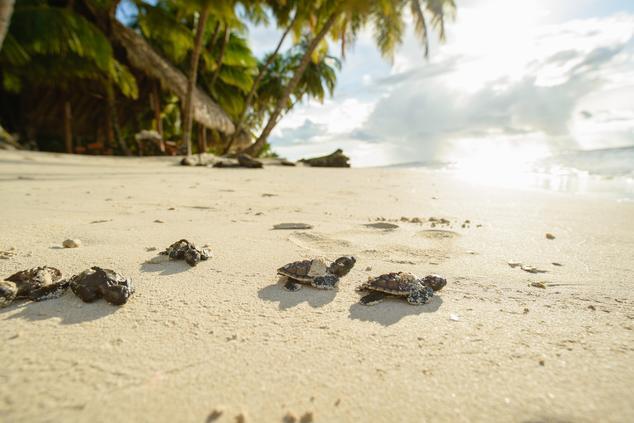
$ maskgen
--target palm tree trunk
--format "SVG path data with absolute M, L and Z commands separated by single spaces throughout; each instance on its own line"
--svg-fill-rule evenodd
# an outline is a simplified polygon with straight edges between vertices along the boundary
M 189 77 L 185 101 L 184 114 L 184 127 L 183 140 L 186 144 L 187 148 L 187 155 L 191 156 L 192 152 L 191 137 L 193 118 L 193 99 L 194 91 L 196 86 L 198 67 L 202 43 L 203 34 L 207 19 L 209 15 L 209 6 L 207 6 L 202 9 L 198 22 L 195 39 L 194 49 L 192 54 Z
M 72 114 L 71 103 L 68 101 L 64 101 L 64 118 L 65 140 L 65 147 L 66 153 L 71 154 L 73 153 L 72 126 Z
M 14 5 L 14 0 L 0 0 L 0 50 L 1 50 L 3 42 L 9 27 Z
M 160 90 L 159 83 L 155 80 L 152 84 L 152 90 L 150 94 L 150 105 L 154 111 L 156 126 L 156 130 L 161 137 L 159 144 L 160 151 L 165 154 L 165 145 L 163 137 L 163 129 L 162 124 L 161 111 Z
M 243 110 L 238 119 L 234 133 L 230 136 L 227 144 L 222 154 L 227 154 L 231 148 L 235 139 L 240 132 L 249 108 L 260 84 L 264 78 L 268 73 L 270 67 L 278 55 L 283 43 L 295 24 L 298 18 L 298 13 L 296 13 L 291 23 L 290 23 L 280 39 L 273 53 L 270 55 L 253 83 L 252 87 L 247 96 Z
M 109 119 L 112 126 L 113 131 L 115 139 L 121 150 L 127 157 L 132 155 L 125 142 L 122 138 L 119 124 L 116 106 L 115 92 L 114 87 L 112 81 L 108 81 L 106 84 L 106 98 L 107 102 Z
M 199 124 L 198 126 L 197 124 L 198 130 L 198 134 L 197 138 L 198 142 L 198 160 L 199 164 L 203 165 L 203 154 L 206 153 L 206 142 L 204 139 L 206 129 L 203 125 Z
M 226 26 L 224 30 L 222 43 L 221 48 L 217 62 L 217 67 L 213 75 L 209 86 L 213 89 L 217 80 L 219 76 L 226 51 L 226 48 L 229 41 L 230 33 L 228 26 Z
M 263 149 L 270 134 L 278 122 L 279 117 L 286 105 L 290 96 L 297 86 L 301 79 L 312 57 L 313 53 L 319 44 L 325 37 L 335 23 L 338 13 L 334 11 L 324 25 L 321 30 L 310 43 L 300 63 L 291 80 L 285 89 L 281 97 L 279 98 L 275 108 L 262 132 L 254 144 L 253 144 L 243 151 L 246 153 L 255 156 L 259 155 Z

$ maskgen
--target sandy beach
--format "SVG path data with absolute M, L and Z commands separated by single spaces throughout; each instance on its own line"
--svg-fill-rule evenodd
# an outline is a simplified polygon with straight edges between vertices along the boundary
M 392 169 L 326 169 L 267 167 L 263 170 L 190 168 L 176 166 L 174 159 L 91 157 L 44 153 L 0 152 L 0 251 L 14 248 L 15 256 L 0 261 L 2 278 L 31 266 L 50 265 L 70 276 L 97 264 L 131 277 L 137 290 L 126 305 L 117 307 L 101 301 L 87 305 L 69 291 L 61 298 L 37 303 L 19 302 L 0 310 L 0 419 L 4 422 L 85 421 L 198 422 L 215 421 L 280 422 L 290 415 L 316 422 L 406 421 L 634 422 L 634 204 L 602 198 L 541 191 L 486 188 L 436 172 Z M 422 275 L 439 272 L 449 283 L 429 304 L 418 307 L 393 299 L 371 307 L 361 306 L 354 288 L 372 276 L 400 270 Z M 333 259 L 343 254 L 354 254 L 358 263 L 335 291 L 320 291 L 307 287 L 297 292 L 283 291 L 274 270 L 293 260 L 323 256 Z M 183 262 L 145 264 L 156 252 L 183 238 L 210 248 L 214 257 L 192 268 Z M 275 223 L 302 222 L 314 226 L 309 230 L 271 230 Z M 399 227 L 389 231 L 366 226 L 383 218 Z M 535 274 L 507 265 L 516 261 L 548 272 Z M 81 248 L 65 249 L 60 246 L 66 238 L 81 239 Z M 448 219 L 452 224 L 432 226 L 429 217 Z M 425 223 L 411 223 L 416 216 Z M 545 288 L 530 285 L 542 281 Z

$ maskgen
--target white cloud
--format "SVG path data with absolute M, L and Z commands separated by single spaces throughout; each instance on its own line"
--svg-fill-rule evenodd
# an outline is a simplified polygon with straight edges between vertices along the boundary
M 557 149 L 610 147 L 634 144 L 634 43 L 634 14 L 618 14 L 606 17 L 564 21 L 558 15 L 564 8 L 553 10 L 547 2 L 512 2 L 500 0 L 469 1 L 459 12 L 457 22 L 449 26 L 448 43 L 441 46 L 433 41 L 431 61 L 424 61 L 418 41 L 410 29 L 391 67 L 382 62 L 373 45 L 370 33 L 365 30 L 344 66 L 335 98 L 322 104 L 310 103 L 299 107 L 283 120 L 271 139 L 274 149 L 292 158 L 327 153 L 339 146 L 352 156 L 354 165 L 384 164 L 405 161 L 487 156 L 494 150 L 514 149 L 519 155 L 540 156 Z
M 275 129 L 271 140 L 273 143 L 296 142 L 303 134 L 306 141 L 316 141 L 323 135 L 334 136 L 351 132 L 360 127 L 368 118 L 374 107 L 373 101 L 366 103 L 354 98 L 349 98 L 338 102 L 327 100 L 322 104 L 318 102 L 310 102 L 295 112 L 284 118 Z M 302 129 L 306 130 L 310 128 L 310 137 L 306 138 L 307 134 L 297 130 Z

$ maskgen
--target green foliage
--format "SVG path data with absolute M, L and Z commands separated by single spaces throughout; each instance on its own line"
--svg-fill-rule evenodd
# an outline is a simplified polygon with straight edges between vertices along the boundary
M 160 6 L 153 6 L 139 1 L 138 25 L 144 36 L 154 44 L 160 46 L 161 51 L 174 63 L 179 63 L 186 59 L 188 52 L 192 50 L 194 43 L 192 31 L 179 20 L 172 11 L 167 10 Z
M 330 50 L 333 42 L 341 45 L 341 58 L 362 29 L 371 26 L 377 47 L 384 57 L 391 59 L 404 36 L 406 15 L 411 14 L 418 35 L 427 55 L 430 30 L 436 30 L 441 41 L 446 37 L 445 20 L 454 16 L 455 0 L 246 0 L 127 0 L 138 9 L 135 20 L 130 25 L 142 35 L 154 49 L 185 74 L 189 76 L 196 31 L 200 18 L 207 10 L 209 14 L 202 36 L 202 47 L 196 84 L 217 102 L 226 113 L 251 133 L 268 121 L 277 123 L 277 117 L 291 110 L 297 103 L 309 98 L 321 101 L 334 93 L 341 62 Z M 147 98 L 152 82 L 142 77 L 139 82 L 125 64 L 126 56 L 113 47 L 109 34 L 109 23 L 120 0 L 77 0 L 70 2 L 55 0 L 17 0 L 9 31 L 0 54 L 0 88 L 7 93 L 20 93 L 35 86 L 71 92 L 77 96 L 104 101 L 103 86 L 113 84 L 123 96 L 114 96 L 118 106 L 125 109 L 121 132 L 127 136 L 151 123 L 155 116 Z M 290 48 L 259 60 L 253 54 L 246 35 L 248 21 L 254 24 L 273 24 L 293 42 Z M 173 93 L 161 92 L 161 115 L 166 138 L 178 138 L 181 134 L 181 103 Z M 316 49 L 308 48 L 326 23 L 332 23 L 326 37 L 315 42 Z M 287 89 L 298 77 L 299 81 L 287 98 Z M 309 60 L 305 70 L 300 70 L 300 64 Z M 75 93 L 87 87 L 95 91 Z M 269 49 L 275 51 L 278 42 Z
M 3 74 L 3 87 L 9 91 L 20 90 L 22 83 L 16 80 L 16 75 L 22 81 L 33 83 L 41 82 L 46 84 L 72 82 L 73 78 L 100 80 L 112 79 L 127 97 L 136 98 L 138 94 L 136 81 L 128 69 L 114 58 L 110 42 L 99 28 L 82 16 L 67 8 L 53 7 L 41 1 L 23 1 L 16 4 L 9 31 L 4 47 L 0 53 L 0 62 Z

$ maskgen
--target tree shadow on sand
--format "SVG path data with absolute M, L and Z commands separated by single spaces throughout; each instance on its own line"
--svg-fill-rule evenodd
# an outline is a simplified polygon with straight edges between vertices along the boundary
M 171 260 L 163 263 L 149 263 L 145 262 L 140 265 L 140 271 L 144 273 L 160 273 L 160 275 L 170 275 L 182 273 L 192 268 L 184 261 L 180 260 Z
M 258 298 L 272 302 L 279 302 L 279 310 L 285 310 L 294 307 L 306 301 L 312 308 L 319 308 L 333 301 L 337 293 L 337 290 L 322 290 L 313 288 L 309 286 L 305 286 L 298 291 L 292 292 L 285 289 L 281 283 L 277 283 L 264 287 L 258 291 Z
M 364 321 L 371 321 L 379 323 L 384 326 L 389 326 L 399 322 L 403 318 L 409 316 L 436 312 L 441 306 L 443 301 L 440 296 L 434 296 L 427 304 L 420 306 L 413 306 L 409 304 L 402 299 L 394 298 L 387 298 L 382 302 L 373 306 L 366 306 L 359 303 L 353 304 L 350 308 L 349 318 Z
M 99 300 L 93 303 L 85 303 L 73 295 L 68 293 L 62 297 L 38 302 L 17 300 L 11 305 L 0 310 L 0 319 L 4 320 L 17 319 L 22 319 L 35 322 L 56 318 L 61 319 L 61 324 L 70 325 L 93 321 L 110 315 L 118 311 L 121 308 L 108 303 L 104 300 Z

